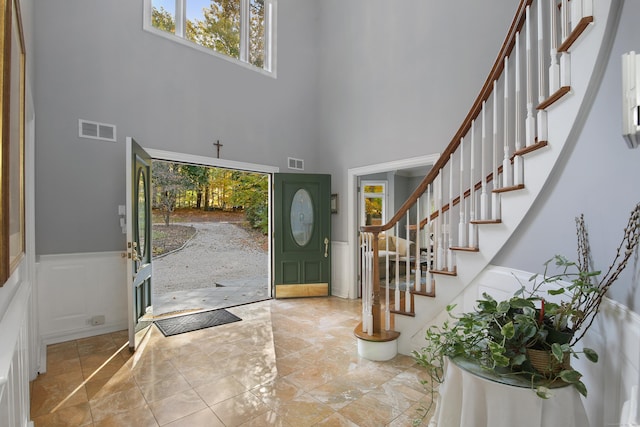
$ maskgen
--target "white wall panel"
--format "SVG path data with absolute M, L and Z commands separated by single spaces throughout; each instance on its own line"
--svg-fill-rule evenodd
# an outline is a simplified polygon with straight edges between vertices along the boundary
M 126 263 L 120 252 L 107 252 L 103 253 L 73 254 L 41 256 L 37 265 L 38 285 L 39 326 L 42 339 L 47 344 L 124 329 L 127 325 Z M 91 326 L 91 318 L 97 315 L 105 315 L 105 325 Z

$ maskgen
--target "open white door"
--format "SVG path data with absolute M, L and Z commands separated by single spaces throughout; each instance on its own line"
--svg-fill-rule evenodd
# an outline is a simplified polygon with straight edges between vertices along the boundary
M 132 350 L 136 349 L 150 327 L 153 318 L 151 298 L 152 294 L 151 233 L 151 158 L 131 137 L 126 138 L 126 187 L 127 261 L 128 298 L 129 318 L 129 345 Z

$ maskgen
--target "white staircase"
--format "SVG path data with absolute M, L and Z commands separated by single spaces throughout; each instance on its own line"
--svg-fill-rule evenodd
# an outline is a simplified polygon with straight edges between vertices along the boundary
M 558 160 L 567 155 L 579 135 L 603 74 L 614 35 L 622 2 L 617 0 L 522 0 L 510 31 L 487 81 L 464 123 L 433 169 L 390 222 L 382 226 L 362 228 L 363 240 L 371 243 L 363 247 L 362 258 L 372 260 L 361 264 L 363 271 L 363 321 L 355 331 L 363 357 L 369 357 L 371 346 L 384 345 L 385 358 L 392 356 L 390 344 L 397 340 L 397 351 L 405 355 L 422 347 L 426 328 L 441 320 L 446 307 L 483 271 L 517 228 L 553 176 Z M 401 218 L 411 218 L 417 248 L 414 260 L 423 257 L 434 260 L 429 271 L 415 271 L 399 281 L 409 285 L 409 292 L 402 291 L 402 306 L 394 307 L 395 285 L 379 279 L 378 256 L 378 237 L 380 233 L 405 234 L 394 224 Z M 428 214 L 417 216 L 416 204 L 433 207 Z M 433 277 L 436 291 L 425 289 Z M 537 109 L 532 112 L 531 103 L 535 98 Z M 426 253 L 420 251 L 420 246 L 426 246 Z M 390 287 L 388 301 L 386 287 Z

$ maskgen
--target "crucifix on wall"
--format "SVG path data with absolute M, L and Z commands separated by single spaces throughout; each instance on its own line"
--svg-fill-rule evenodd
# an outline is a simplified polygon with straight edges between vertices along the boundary
M 217 158 L 220 158 L 220 149 L 223 145 L 223 143 L 222 145 L 218 139 L 215 144 L 214 142 L 213 144 L 217 150 Z

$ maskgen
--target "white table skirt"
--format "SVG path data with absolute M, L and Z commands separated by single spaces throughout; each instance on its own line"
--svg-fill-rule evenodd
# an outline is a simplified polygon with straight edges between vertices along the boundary
M 580 395 L 573 386 L 552 389 L 554 396 L 546 400 L 538 397 L 533 389 L 504 384 L 484 378 L 460 368 L 454 363 L 449 362 L 446 367 L 445 380 L 439 387 L 440 396 L 435 413 L 428 427 L 583 427 L 589 426 L 585 410 Z

